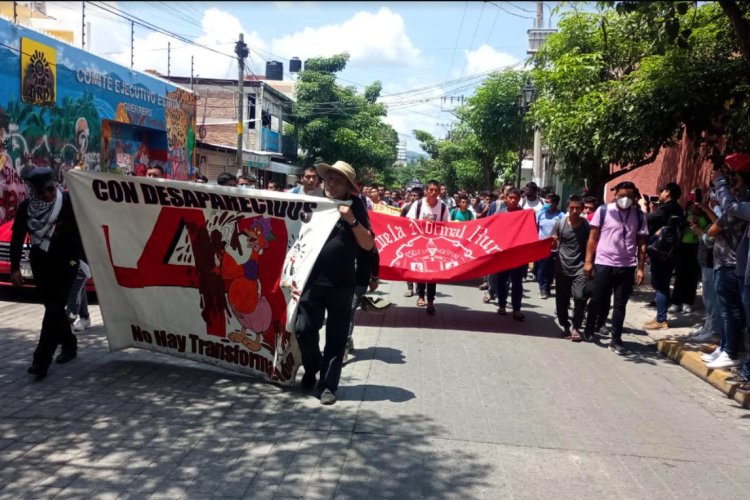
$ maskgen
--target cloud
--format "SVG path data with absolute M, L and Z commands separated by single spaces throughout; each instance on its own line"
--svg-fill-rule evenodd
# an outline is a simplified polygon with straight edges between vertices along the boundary
M 375 13 L 361 11 L 341 24 L 333 24 L 315 28 L 308 27 L 301 31 L 272 40 L 272 51 L 288 59 L 294 56 L 305 58 L 322 56 L 326 57 L 346 51 L 351 55 L 350 64 L 357 65 L 377 66 L 382 65 L 417 66 L 421 63 L 421 51 L 415 47 L 406 32 L 403 18 L 384 6 Z
M 495 50 L 494 48 L 486 44 L 484 44 L 472 51 L 464 50 L 465 60 L 465 65 L 462 73 L 456 76 L 463 76 L 486 72 L 497 69 L 506 67 L 517 64 L 521 61 L 511 54 Z

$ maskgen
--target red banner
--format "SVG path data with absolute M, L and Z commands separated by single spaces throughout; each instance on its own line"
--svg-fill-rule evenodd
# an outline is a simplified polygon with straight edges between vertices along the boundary
M 463 222 L 436 222 L 398 217 L 370 211 L 369 215 L 380 256 L 380 278 L 399 281 L 426 282 L 442 282 L 466 280 L 514 268 L 524 264 L 545 258 L 550 255 L 551 239 L 539 240 L 534 210 L 521 210 L 516 212 L 499 214 L 473 221 Z

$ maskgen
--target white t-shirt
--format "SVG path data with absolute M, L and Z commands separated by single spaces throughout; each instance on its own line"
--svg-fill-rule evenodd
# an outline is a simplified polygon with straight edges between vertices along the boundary
M 445 203 L 438 199 L 437 203 L 433 206 L 430 206 L 424 198 L 412 204 L 410 209 L 406 216 L 408 218 L 417 219 L 417 208 L 421 205 L 419 216 L 419 219 L 423 220 L 440 221 L 449 221 L 449 210 Z
M 543 201 L 538 197 L 534 200 L 529 200 L 525 198 L 522 199 L 520 204 L 521 208 L 528 209 L 533 209 L 537 215 L 541 211 L 543 207 Z

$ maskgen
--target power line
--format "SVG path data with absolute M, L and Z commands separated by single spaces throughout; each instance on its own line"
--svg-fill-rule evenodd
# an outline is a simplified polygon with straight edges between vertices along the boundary
M 508 2 L 510 1 L 506 2 L 505 3 L 518 9 L 525 12 L 531 13 L 535 13 L 535 10 L 522 7 L 518 5 L 513 2 Z
M 470 47 L 469 52 L 473 51 L 474 43 L 475 39 L 480 26 L 485 6 L 485 4 L 483 3 L 477 23 L 470 43 Z M 468 63 L 468 58 L 467 56 L 463 67 L 460 74 L 463 75 L 464 72 Z
M 450 77 L 450 73 L 453 65 L 461 34 L 464 21 L 469 2 L 467 1 L 465 5 L 460 24 L 455 44 L 454 45 L 454 49 L 449 67 L 448 73 L 448 77 Z
M 99 2 L 88 2 L 91 4 L 101 9 L 130 21 L 140 26 L 176 39 L 185 43 L 198 47 L 234 60 L 235 56 L 214 49 L 196 42 L 185 36 L 174 33 L 146 21 L 138 17 L 114 7 L 104 4 L 100 5 Z
M 519 14 L 513 12 L 506 9 L 500 5 L 494 2 L 490 1 L 486 2 L 489 3 L 493 5 L 504 12 L 505 12 L 516 17 L 527 19 L 535 20 L 535 17 L 532 17 Z

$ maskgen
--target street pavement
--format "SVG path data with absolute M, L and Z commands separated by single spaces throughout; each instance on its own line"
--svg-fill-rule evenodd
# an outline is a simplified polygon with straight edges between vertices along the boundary
M 345 366 L 336 406 L 324 407 L 314 397 L 209 366 L 137 349 L 109 353 L 98 306 L 91 307 L 94 326 L 79 336 L 79 357 L 66 365 L 53 365 L 46 381 L 34 382 L 26 372 L 41 324 L 42 307 L 26 294 L 4 291 L 0 297 L 0 333 L 4 341 L 0 356 L 0 499 L 11 498 L 530 498 L 583 499 L 746 498 L 750 485 L 750 412 L 655 351 L 652 339 L 636 328 L 653 314 L 640 303 L 631 303 L 626 341 L 633 354 L 621 358 L 601 345 L 575 343 L 561 339 L 554 317 L 554 299 L 539 300 L 535 283 L 525 283 L 525 323 L 495 314 L 496 305 L 483 304 L 476 283 L 438 285 L 437 315 L 429 316 L 403 295 L 404 283 L 387 283 L 379 290 L 396 304 L 383 315 L 358 313 L 355 334 L 356 356 Z

